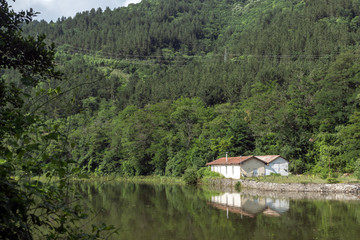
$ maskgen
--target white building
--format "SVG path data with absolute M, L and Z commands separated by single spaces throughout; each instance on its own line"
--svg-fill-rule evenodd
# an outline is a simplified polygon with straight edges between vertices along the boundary
M 239 179 L 242 177 L 261 176 L 265 175 L 265 166 L 266 162 L 254 156 L 242 156 L 240 157 L 224 157 L 213 161 L 206 164 L 206 165 L 211 167 L 211 171 L 217 172 L 225 176 L 226 178 Z
M 242 177 L 248 177 L 269 175 L 272 173 L 277 173 L 283 176 L 288 176 L 288 161 L 283 158 L 279 155 L 266 155 L 264 156 L 251 156 L 229 157 L 224 157 L 213 161 L 206 164 L 206 165 L 211 167 L 211 171 L 217 172 L 225 176 L 226 178 L 239 179 Z
M 290 163 L 279 155 L 266 155 L 264 156 L 255 156 L 268 164 L 265 165 L 265 175 L 269 175 L 272 173 L 280 174 L 283 176 L 288 176 L 289 172 L 288 171 L 288 164 Z

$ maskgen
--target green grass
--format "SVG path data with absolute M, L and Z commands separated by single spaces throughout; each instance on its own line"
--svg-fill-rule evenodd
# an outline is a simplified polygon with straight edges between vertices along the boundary
M 179 185 L 185 184 L 185 183 L 182 178 L 178 177 L 157 176 L 135 176 L 131 177 L 117 176 L 89 176 L 89 178 L 83 179 L 76 179 L 74 180 L 95 181 L 105 181 L 103 182 L 109 181 L 128 182 L 139 183 L 160 184 L 181 184 Z
M 258 177 L 246 178 L 246 180 L 253 180 L 263 182 L 284 183 L 305 183 L 303 184 L 312 183 L 328 183 L 327 179 L 324 179 L 317 175 L 309 174 L 302 174 L 304 175 L 299 175 L 279 176 L 272 175 L 270 176 L 262 176 Z M 360 180 L 353 176 L 341 176 L 335 179 L 340 183 L 360 183 Z
M 70 178 L 71 180 L 90 181 L 108 181 L 131 182 L 138 183 L 161 184 L 174 184 L 185 185 L 185 181 L 180 177 L 154 176 L 138 176 L 130 177 L 118 176 L 114 175 L 104 176 L 99 176 L 91 175 L 86 178 Z M 319 175 L 309 174 L 300 175 L 278 176 L 274 175 L 268 176 L 253 177 L 243 178 L 243 180 L 254 180 L 260 182 L 287 183 L 301 183 L 305 184 L 312 183 L 328 183 L 327 179 L 322 179 Z M 200 180 L 200 183 L 206 185 L 209 179 L 224 178 L 222 175 L 210 171 L 205 169 L 198 172 Z M 340 183 L 347 183 L 349 184 L 360 183 L 360 180 L 353 176 L 347 176 L 343 175 L 335 179 Z M 44 181 L 48 181 L 51 179 L 44 177 L 37 177 L 33 179 Z M 57 179 L 52 178 L 51 181 L 56 181 Z

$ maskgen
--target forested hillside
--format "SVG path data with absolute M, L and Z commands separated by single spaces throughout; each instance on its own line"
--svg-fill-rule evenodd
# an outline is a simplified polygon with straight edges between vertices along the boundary
M 88 12 L 79 13 L 73 18 L 63 18 L 55 22 L 33 22 L 23 27 L 24 33 L 34 36 L 44 34 L 57 45 L 56 63 L 58 68 L 64 75 L 62 80 L 52 80 L 27 91 L 33 95 L 34 106 L 39 106 L 50 123 L 56 123 L 72 144 L 68 146 L 63 158 L 72 158 L 87 173 L 117 173 L 125 175 L 160 175 L 181 176 L 187 168 L 199 168 L 228 151 L 230 155 L 280 154 L 290 161 L 292 173 L 310 172 L 323 174 L 360 171 L 360 115 L 359 111 L 360 95 L 360 0 L 144 0 L 140 3 L 113 10 L 92 9 Z M 15 78 L 19 73 L 8 71 L 1 75 L 5 79 Z M 49 87 L 55 89 L 55 95 L 34 95 L 42 91 L 46 92 Z M 58 146 L 54 145 L 50 150 L 55 151 Z

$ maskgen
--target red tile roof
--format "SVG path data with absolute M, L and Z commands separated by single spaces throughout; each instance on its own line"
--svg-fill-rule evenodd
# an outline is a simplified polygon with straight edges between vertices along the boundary
M 256 158 L 261 159 L 263 161 L 267 163 L 269 163 L 282 156 L 278 155 L 265 155 L 263 156 L 256 156 Z
M 243 214 L 241 215 L 247 216 L 253 218 L 255 217 L 255 215 L 251 213 L 249 213 L 240 208 L 236 207 L 226 206 L 225 204 L 225 206 L 221 204 L 217 203 L 208 203 L 208 204 L 217 208 L 221 210 L 223 210 L 238 214 Z
M 269 208 L 267 208 L 267 209 L 263 211 L 263 214 L 270 216 L 279 217 L 281 216 L 279 213 Z
M 266 162 L 259 158 L 254 156 L 242 156 L 240 157 L 228 157 L 228 161 L 226 161 L 226 157 L 221 158 L 213 161 L 206 164 L 207 166 L 212 165 L 236 165 L 246 161 L 252 158 L 254 158 L 265 163 L 267 163 Z

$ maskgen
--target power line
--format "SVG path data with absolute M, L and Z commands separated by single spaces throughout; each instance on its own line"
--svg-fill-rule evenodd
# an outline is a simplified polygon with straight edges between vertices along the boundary
M 252 58 L 259 59 L 306 59 L 310 60 L 323 59 L 329 59 L 333 57 L 333 55 L 327 54 L 312 55 L 308 54 L 291 54 L 285 55 L 245 54 L 244 55 L 238 54 L 232 54 L 227 51 L 223 54 L 214 54 L 202 56 L 200 55 L 193 56 L 195 55 L 177 56 L 177 55 L 169 57 L 162 55 L 142 55 L 124 54 L 111 52 L 111 53 L 103 50 L 99 50 L 99 51 L 77 47 L 73 46 L 69 44 L 63 44 L 61 50 L 67 53 L 71 54 L 78 53 L 107 59 L 116 60 L 122 61 L 122 60 L 139 63 L 150 65 L 159 64 L 153 61 L 168 62 L 175 62 L 183 63 L 184 61 L 196 59 L 200 60 L 220 60 L 220 58 L 225 58 L 230 61 L 225 62 L 238 62 L 245 61 Z M 354 57 L 360 57 L 359 53 L 354 55 Z M 177 59 L 180 57 L 182 59 Z

